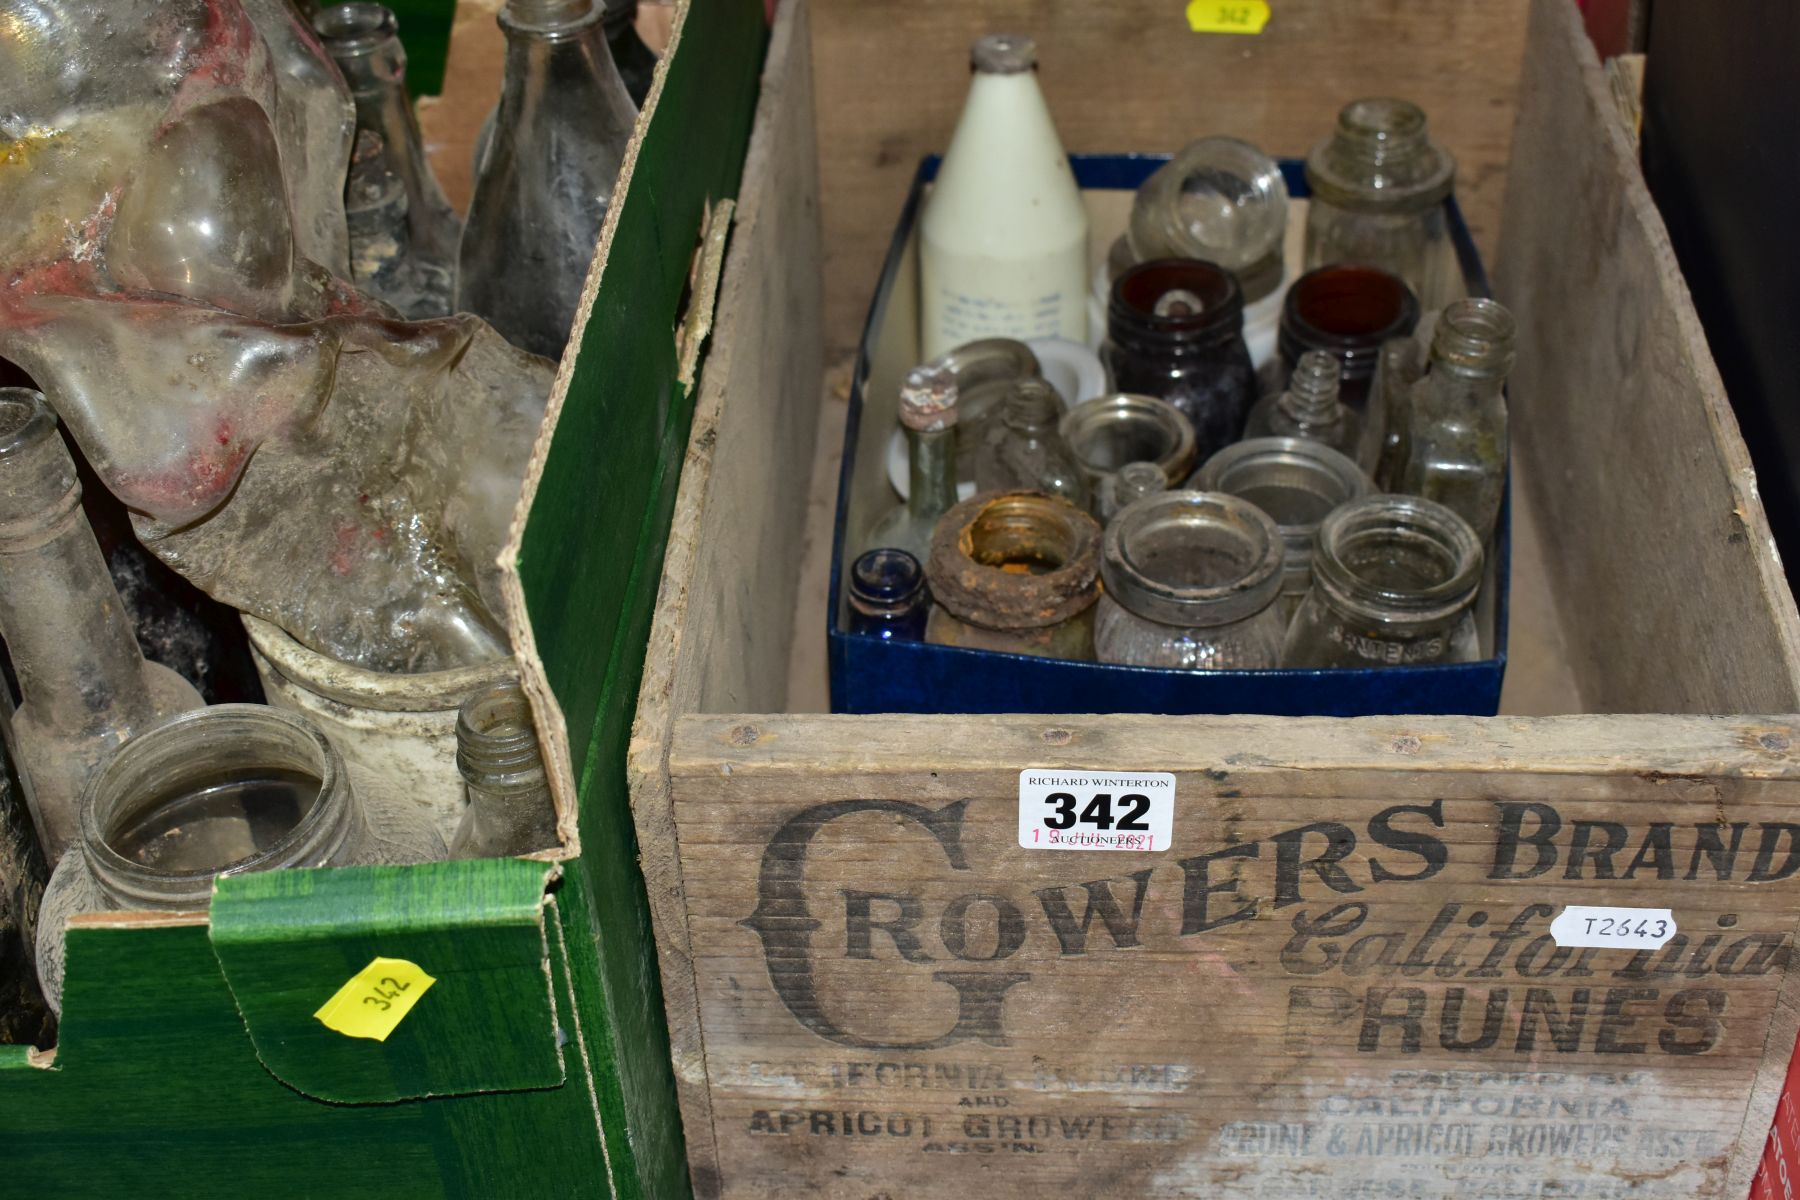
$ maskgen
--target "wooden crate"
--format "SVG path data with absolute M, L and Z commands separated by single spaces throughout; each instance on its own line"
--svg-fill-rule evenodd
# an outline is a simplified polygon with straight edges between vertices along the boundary
M 1192 132 L 1238 132 L 1279 153 L 1303 152 L 1344 100 L 1373 86 L 1418 95 L 1463 161 L 1462 189 L 1500 213 L 1495 291 L 1520 317 L 1520 361 L 1512 382 L 1518 520 L 1509 712 L 1497 718 L 834 717 L 790 711 L 813 701 L 812 659 L 789 640 L 822 641 L 823 608 L 803 576 L 804 450 L 819 379 L 818 262 L 828 264 L 828 344 L 843 346 L 875 273 L 865 233 L 889 228 L 903 188 L 872 186 L 925 150 L 858 116 L 894 94 L 856 65 L 883 56 L 948 76 L 904 38 L 869 49 L 868 30 L 906 31 L 926 20 L 882 9 L 853 40 L 845 0 L 821 2 L 813 61 L 799 0 L 783 3 L 757 155 L 783 184 L 738 227 L 678 500 L 629 767 L 696 1194 L 735 1197 L 1069 1196 L 1729 1198 L 1746 1196 L 1796 1034 L 1792 941 L 1800 908 L 1800 716 L 1800 621 L 1771 544 L 1747 458 L 1655 210 L 1571 4 L 1361 5 L 1285 0 L 1262 39 L 1190 38 L 1163 5 L 1008 4 L 978 22 L 1034 29 L 1059 119 L 1080 128 L 1079 150 L 1169 149 Z M 1048 852 L 1019 846 L 1019 773 L 1027 769 L 1173 772 L 1173 846 L 1148 855 Z M 1667 908 L 1679 932 L 1657 950 L 1559 947 L 1548 926 L 1569 905 Z M 817 104 L 827 201 L 823 260 L 813 230 L 812 62 L 829 84 Z M 1055 72 L 1072 58 L 1111 102 L 1076 108 Z M 957 55 L 964 21 L 934 11 L 936 53 Z M 1189 115 L 1172 133 L 1133 97 L 1139 88 Z

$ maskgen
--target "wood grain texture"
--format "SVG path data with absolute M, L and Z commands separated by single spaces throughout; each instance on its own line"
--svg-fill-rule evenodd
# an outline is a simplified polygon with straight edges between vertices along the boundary
M 1274 155 L 1302 155 L 1330 131 L 1342 103 L 1372 93 L 1409 97 L 1426 108 L 1436 135 L 1458 158 L 1458 197 L 1485 256 L 1495 245 L 1524 37 L 1525 0 L 1472 4 L 1462 0 L 1283 0 L 1259 37 L 1190 34 L 1178 1 L 998 0 L 977 4 L 821 0 L 816 9 L 813 42 L 820 100 L 818 120 L 825 244 L 827 347 L 835 353 L 854 349 L 897 214 L 919 158 L 946 147 L 966 90 L 968 44 L 982 33 L 1013 29 L 1037 37 L 1041 79 L 1066 149 L 1075 153 L 1172 152 L 1195 137 L 1227 133 L 1252 140 Z
M 1533 504 L 1543 516 L 1543 548 L 1585 702 L 1594 711 L 1726 712 L 1800 709 L 1800 623 L 1757 491 L 1754 473 L 1660 217 L 1647 190 L 1605 78 L 1570 6 L 1557 0 L 1535 3 L 1495 286 L 1520 321 L 1519 355 L 1510 384 L 1514 454 L 1529 461 Z
M 1800 723 L 1791 718 L 1307 719 L 768 717 L 683 717 L 669 758 L 725 1197 L 1126 1195 L 1219 1197 L 1532 1196 L 1551 1185 L 1581 1196 L 1678 1200 L 1743 1196 L 1774 1106 L 1763 1087 L 1784 1074 L 1795 1031 L 1789 963 L 1800 894 L 1788 869 L 1800 783 Z M 1174 846 L 1165 854 L 1088 854 L 1027 850 L 1018 845 L 1018 774 L 1023 768 L 1174 771 Z M 1558 948 L 1546 929 L 1567 903 L 1671 908 L 1681 933 L 1658 951 Z
M 687 956 L 683 884 L 669 809 L 665 757 L 675 715 L 689 712 L 782 707 L 805 495 L 817 414 L 813 401 L 821 369 L 818 218 L 806 4 L 785 2 L 773 32 L 721 292 L 712 351 L 705 362 L 669 538 L 643 682 L 628 764 L 633 814 L 657 937 L 677 1087 L 681 1096 L 694 1186 L 700 1196 L 716 1194 L 718 1171 L 708 1112 L 701 1029 Z

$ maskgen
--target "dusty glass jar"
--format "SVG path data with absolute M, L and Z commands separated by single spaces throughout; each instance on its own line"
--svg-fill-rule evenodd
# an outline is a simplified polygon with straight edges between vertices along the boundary
M 1253 304 L 1279 287 L 1283 274 L 1283 241 L 1286 233 L 1289 194 L 1278 164 L 1256 146 L 1235 137 L 1212 136 L 1188 144 L 1148 178 L 1135 193 L 1123 254 L 1116 247 L 1112 257 L 1120 270 L 1140 262 L 1168 258 L 1202 259 L 1229 269 L 1238 277 L 1247 304 Z
M 1378 445 L 1367 439 L 1362 415 L 1341 402 L 1340 369 L 1336 359 L 1321 351 L 1309 351 L 1303 355 L 1284 391 L 1263 397 L 1252 409 L 1243 434 L 1246 439 L 1275 436 L 1310 440 L 1331 447 L 1365 467 L 1372 468 Z
M 958 504 L 938 523 L 926 577 L 934 600 L 926 630 L 926 642 L 1052 658 L 1091 660 L 1094 654 L 1092 612 L 1097 598 L 1101 529 L 1091 516 L 1062 499 L 1039 492 L 984 493 Z
M 1389 340 L 1381 346 L 1371 392 L 1371 407 L 1384 414 L 1383 436 L 1374 477 L 1378 490 L 1386 492 L 1400 492 L 1410 448 L 1410 427 L 1412 419 L 1412 389 L 1424 376 L 1424 357 L 1417 340 L 1411 336 Z
M 847 576 L 849 631 L 889 641 L 923 641 L 930 606 L 923 566 L 915 556 L 903 550 L 891 548 L 878 548 L 861 555 L 853 564 Z
M 1515 322 L 1507 308 L 1492 299 L 1470 298 L 1448 305 L 1440 316 L 1433 335 L 1429 367 L 1424 378 L 1411 388 L 1407 452 L 1399 490 L 1440 502 L 1460 514 L 1485 546 L 1495 530 L 1505 488 L 1508 451 L 1508 425 L 1504 386 L 1515 357 Z
M 444 844 L 421 811 L 410 804 L 371 812 L 356 797 L 339 753 L 316 725 L 296 714 L 260 705 L 222 705 L 187 713 L 127 743 L 90 778 L 82 800 L 79 841 L 58 862 L 45 893 L 37 937 L 38 973 L 53 1007 L 60 1012 L 65 922 L 76 913 L 114 910 L 197 911 L 207 909 L 217 878 L 275 868 L 411 863 L 443 858 Z
M 1456 165 L 1451 155 L 1427 136 L 1426 115 L 1417 105 L 1399 99 L 1369 98 L 1353 101 L 1340 111 L 1335 133 L 1316 147 L 1306 160 L 1306 175 L 1311 192 L 1306 229 L 1305 265 L 1309 269 L 1339 262 L 1374 265 L 1396 274 L 1408 283 L 1425 307 L 1434 310 L 1460 294 L 1443 202 L 1452 190 Z
M 1015 380 L 1041 377 L 1041 366 L 1033 350 L 1023 342 L 1008 338 L 985 338 L 960 345 L 927 363 L 926 367 L 947 370 L 953 375 L 956 388 L 956 413 L 955 465 L 957 481 L 974 482 L 976 457 Z
M 1252 503 L 1221 493 L 1176 490 L 1145 498 L 1122 510 L 1106 530 L 1101 561 L 1105 590 L 1095 612 L 1095 655 L 1102 662 L 1151 667 L 1211 670 L 1259 669 L 1277 666 L 1285 624 L 1275 603 L 1282 581 L 1283 541 L 1273 521 Z
M 456 730 L 456 763 L 465 783 L 468 806 L 449 845 L 450 859 L 510 857 L 556 848 L 559 844 L 554 807 L 530 704 L 518 679 L 505 679 L 471 696 L 459 709 Z
M 1168 487 L 1186 478 L 1195 464 L 1195 437 L 1192 424 L 1183 413 L 1168 402 L 1151 397 L 1120 393 L 1087 399 L 1074 406 L 1061 419 L 1059 428 L 1097 501 L 1102 484 L 1127 464 L 1146 461 L 1161 470 Z
M 1139 461 L 1127 463 L 1116 471 L 1110 472 L 1102 479 L 1097 492 L 1097 513 L 1103 524 L 1110 523 L 1119 512 L 1135 501 L 1168 490 L 1170 482 L 1159 464 Z
M 1319 529 L 1313 560 L 1313 584 L 1290 626 L 1282 654 L 1282 666 L 1300 668 L 1411 666 L 1450 661 L 1472 661 L 1480 651 L 1471 613 L 1483 572 L 1483 549 L 1469 525 L 1445 506 L 1413 496 L 1377 494 L 1343 505 L 1327 516 Z
M 907 498 L 882 517 L 871 530 L 867 543 L 870 548 L 888 547 L 902 550 L 921 561 L 929 554 L 931 535 L 939 518 L 957 502 L 955 456 L 959 417 L 959 391 L 954 374 L 947 368 L 929 365 L 911 369 L 902 384 L 899 401 L 899 420 L 908 444 L 909 484 Z
M 1236 277 L 1227 269 L 1199 260 L 1162 259 L 1137 265 L 1115 279 L 1108 308 L 1108 333 L 1099 353 L 1117 391 L 1164 398 L 1187 416 L 1194 426 L 1197 458 L 1202 459 L 1238 438 L 1256 393 L 1255 373 L 1243 336 L 1243 297 Z
M 1092 501 L 1088 479 L 1060 431 L 1061 400 L 1050 385 L 1039 378 L 1014 381 L 997 421 L 990 425 L 976 460 L 975 482 L 981 491 L 1039 491 L 1062 498 L 1085 510 Z
M 1419 302 L 1405 282 L 1391 272 L 1356 264 L 1334 264 L 1311 270 L 1296 280 L 1285 296 L 1278 345 L 1277 369 L 1264 392 L 1281 390 L 1303 354 L 1322 350 L 1337 359 L 1340 369 L 1339 399 L 1354 410 L 1369 415 L 1367 424 L 1379 428 L 1385 419 L 1378 409 L 1371 409 L 1371 390 L 1382 344 L 1392 339 L 1412 336 L 1419 319 Z
M 1311 586 L 1314 543 L 1320 524 L 1332 510 L 1371 491 L 1369 480 L 1356 463 L 1343 454 L 1319 442 L 1296 438 L 1266 437 L 1244 440 L 1217 453 L 1197 472 L 1191 485 L 1196 490 L 1234 495 L 1255 505 L 1277 524 L 1285 546 L 1281 598 L 1284 628 Z

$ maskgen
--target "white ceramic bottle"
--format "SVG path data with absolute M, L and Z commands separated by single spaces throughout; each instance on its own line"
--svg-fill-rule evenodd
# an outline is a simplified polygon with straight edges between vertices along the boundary
M 972 81 L 963 111 L 926 204 L 921 226 L 921 357 L 931 359 L 969 341 L 986 337 L 1086 339 L 1087 219 L 1082 199 L 1035 75 L 1036 47 L 1028 37 L 1000 34 L 978 38 L 971 49 Z

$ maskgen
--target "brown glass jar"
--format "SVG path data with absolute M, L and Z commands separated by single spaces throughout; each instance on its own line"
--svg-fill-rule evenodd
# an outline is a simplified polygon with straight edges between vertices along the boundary
M 1196 458 L 1202 460 L 1238 438 L 1256 394 L 1255 373 L 1243 335 L 1244 298 L 1234 273 L 1216 264 L 1196 259 L 1162 259 L 1143 263 L 1124 272 L 1114 281 L 1108 312 L 1108 333 L 1099 353 L 1116 391 L 1165 399 L 1189 418 L 1195 429 Z
M 926 628 L 926 642 L 1053 658 L 1092 660 L 1094 656 L 1092 614 L 1099 592 L 1101 528 L 1091 516 L 1062 499 L 1038 492 L 989 492 L 959 503 L 939 520 L 926 574 L 934 603 Z
M 1377 267 L 1358 264 L 1330 264 L 1305 273 L 1290 287 L 1284 302 L 1278 342 L 1279 375 L 1265 391 L 1279 391 L 1286 386 L 1302 354 L 1317 349 L 1337 359 L 1340 369 L 1339 400 L 1360 414 L 1366 410 L 1381 347 L 1388 340 L 1412 335 L 1420 317 L 1418 297 L 1399 276 Z

